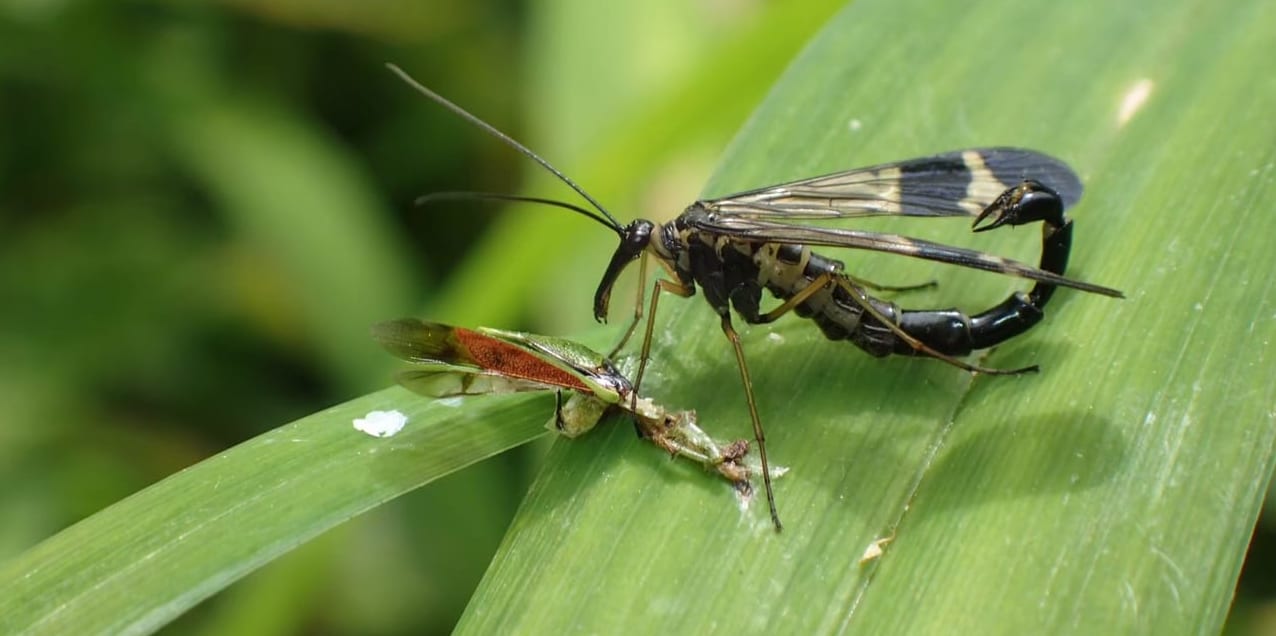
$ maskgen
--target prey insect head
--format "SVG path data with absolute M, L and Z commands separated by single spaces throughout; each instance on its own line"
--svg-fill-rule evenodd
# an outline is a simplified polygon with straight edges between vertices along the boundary
M 973 231 L 980 232 L 994 229 L 1004 224 L 1019 225 L 1041 220 L 1054 227 L 1060 227 L 1063 223 L 1064 202 L 1058 193 L 1038 181 L 1029 179 L 1003 193 L 978 215 L 973 224 Z M 983 226 L 978 225 L 992 216 L 992 222 Z
M 637 219 L 624 227 L 620 234 L 621 241 L 610 262 L 596 291 L 594 305 L 594 313 L 597 321 L 606 322 L 611 292 L 618 277 L 631 262 L 637 259 L 650 244 L 655 225 L 651 220 Z

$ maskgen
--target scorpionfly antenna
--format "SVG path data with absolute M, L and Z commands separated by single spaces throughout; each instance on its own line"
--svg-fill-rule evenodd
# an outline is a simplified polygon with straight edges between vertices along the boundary
M 539 164 L 580 195 L 606 218 L 606 225 L 623 237 L 623 229 L 621 224 L 596 200 L 581 187 L 547 161 L 514 139 L 472 114 L 426 87 L 416 80 L 395 64 L 387 62 L 386 67 L 400 77 L 403 81 L 423 95 L 467 121 L 506 143 L 521 153 Z M 546 200 L 528 198 L 528 200 L 566 207 L 559 202 L 550 203 Z
M 470 191 L 446 191 L 430 193 L 419 197 L 413 203 L 419 207 L 435 201 L 464 200 L 495 200 L 537 203 L 565 209 L 578 213 L 613 229 L 608 222 L 589 209 L 566 202 L 547 198 L 501 193 Z

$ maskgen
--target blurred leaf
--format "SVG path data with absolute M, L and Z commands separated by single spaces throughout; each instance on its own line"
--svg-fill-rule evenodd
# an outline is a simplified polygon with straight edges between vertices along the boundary
M 1276 52 L 1270 29 L 1276 8 L 1265 2 L 1032 3 L 955 5 L 864 0 L 847 9 L 795 62 L 728 153 L 706 192 L 719 194 L 806 175 L 966 146 L 1016 144 L 1059 154 L 1079 169 L 1090 188 L 1079 208 L 1072 274 L 1127 290 L 1124 302 L 1061 291 L 1043 325 L 986 357 L 1000 368 L 1041 362 L 1040 376 L 977 379 L 928 360 L 870 360 L 846 344 L 826 344 L 811 325 L 795 318 L 747 330 L 746 343 L 773 461 L 794 470 L 776 485 L 785 533 L 774 535 L 761 504 L 741 514 L 724 486 L 631 448 L 626 431 L 556 446 L 458 630 L 464 633 L 648 632 L 1125 633 L 1216 632 L 1221 628 L 1274 459 L 1276 386 L 1270 381 L 1276 320 L 1273 284 L 1275 220 L 1266 208 L 1276 192 L 1276 81 L 1266 67 Z M 702 302 L 665 299 L 646 390 L 674 406 L 696 406 L 707 429 L 725 437 L 749 434 L 730 350 Z M 1003 297 L 1013 283 L 997 277 L 856 253 L 847 267 L 884 284 L 943 278 L 941 290 L 899 297 L 909 307 L 959 305 L 975 311 Z M 1000 253 L 1031 248 L 1035 231 L 974 239 L 963 222 L 929 222 L 942 235 Z M 880 559 L 860 565 L 865 549 L 880 538 L 893 538 Z
M 222 0 L 223 4 L 256 16 L 305 29 L 321 28 L 373 37 L 405 41 L 415 41 L 445 33 L 484 19 L 491 20 L 494 12 L 488 3 L 447 0 L 433 0 L 427 3 L 411 2 L 403 0 L 375 0 L 355 4 L 338 0 Z
M 451 403 L 426 401 L 399 389 L 388 389 L 342 404 L 279 428 L 181 472 L 77 524 L 5 564 L 0 573 L 0 633 L 139 633 L 152 631 L 259 566 L 357 514 L 419 486 L 545 433 L 542 424 L 552 404 L 542 396 L 470 400 L 462 410 Z M 375 439 L 353 430 L 351 422 L 370 411 L 397 408 L 410 417 L 409 427 L 393 438 Z
M 273 561 L 270 566 L 253 573 L 228 591 L 226 602 L 217 605 L 222 611 L 211 616 L 195 630 L 180 623 L 171 626 L 175 633 L 216 635 L 225 634 L 277 634 L 300 633 L 313 617 L 312 601 L 323 593 L 323 587 L 335 576 L 331 570 L 332 553 L 349 544 L 348 533 L 340 531 L 351 526 L 346 524 L 341 529 L 329 532 Z
M 174 136 L 179 155 L 221 201 L 235 228 L 282 270 L 281 283 L 271 286 L 268 272 L 259 267 L 243 278 L 247 294 L 255 289 L 282 307 L 275 324 L 282 330 L 295 329 L 296 313 L 306 317 L 308 324 L 301 326 L 346 386 L 365 387 L 382 367 L 383 357 L 356 334 L 363 334 L 367 325 L 403 309 L 410 295 L 402 243 L 383 224 L 387 214 L 358 171 L 321 133 L 297 115 L 255 100 L 220 97 L 199 107 L 183 109 L 173 115 Z M 292 300 L 301 311 L 287 312 Z

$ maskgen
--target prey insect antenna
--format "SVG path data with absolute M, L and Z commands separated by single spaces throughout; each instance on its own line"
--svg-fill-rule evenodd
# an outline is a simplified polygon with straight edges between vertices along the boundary
M 622 225 L 596 200 L 581 187 L 547 161 L 516 140 L 421 84 L 395 64 L 387 63 L 387 68 L 396 74 L 407 84 L 428 98 L 444 107 L 474 125 L 504 142 L 539 164 L 580 195 L 608 220 L 610 227 L 618 233 L 622 233 Z
M 495 200 L 537 203 L 571 210 L 598 222 L 614 230 L 605 220 L 589 209 L 567 202 L 539 197 L 499 193 L 471 191 L 448 191 L 430 193 L 419 197 L 414 201 L 414 205 L 421 206 L 435 201 L 456 200 Z

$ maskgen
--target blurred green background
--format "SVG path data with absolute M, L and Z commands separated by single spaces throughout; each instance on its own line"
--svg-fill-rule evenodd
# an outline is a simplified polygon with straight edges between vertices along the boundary
M 366 337 L 369 323 L 405 315 L 566 335 L 590 329 L 589 299 L 614 239 L 595 225 L 555 210 L 464 204 L 415 209 L 411 201 L 426 191 L 470 189 L 566 196 L 525 159 L 411 92 L 382 67 L 387 60 L 541 152 L 612 207 L 619 217 L 670 218 L 695 196 L 718 155 L 792 56 L 841 3 L 815 0 L 779 5 L 746 0 L 657 1 L 618 6 L 581 0 L 516 1 L 345 2 L 336 0 L 194 3 L 7 0 L 0 4 L 0 497 L 0 558 L 8 559 L 83 517 L 208 456 L 285 422 L 388 384 L 395 364 Z M 173 633 L 441 633 L 449 630 L 482 574 L 537 466 L 537 449 L 507 454 L 377 509 L 247 578 L 169 627 Z M 1260 523 L 1238 594 L 1236 632 L 1276 625 L 1276 534 L 1269 514 Z

